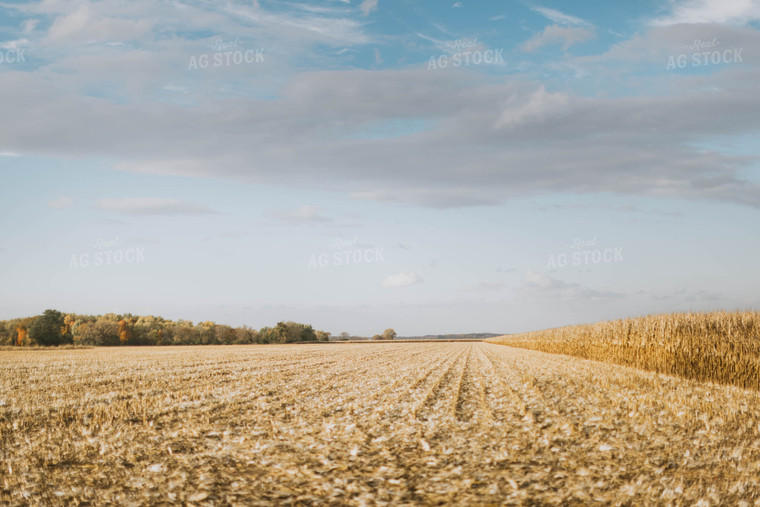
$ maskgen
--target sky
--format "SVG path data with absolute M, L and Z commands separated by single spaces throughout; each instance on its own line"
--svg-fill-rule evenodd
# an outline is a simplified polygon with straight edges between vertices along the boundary
M 660 312 L 760 309 L 760 225 L 760 68 L 760 0 L 528 1 L 328 0 L 311 2 L 269 1 L 46 0 L 0 4 L 0 319 L 38 315 L 48 308 L 79 314 L 128 313 L 259 328 L 289 319 L 332 332 L 371 335 L 392 327 L 400 336 L 478 332 L 511 333 Z

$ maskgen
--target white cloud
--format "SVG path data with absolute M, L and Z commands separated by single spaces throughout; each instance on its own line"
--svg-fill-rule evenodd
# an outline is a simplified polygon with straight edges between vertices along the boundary
M 319 213 L 319 207 L 305 205 L 299 207 L 294 210 L 272 210 L 268 212 L 268 215 L 273 218 L 284 224 L 291 225 L 325 223 L 331 222 L 331 219 L 323 216 Z
M 363 15 L 366 16 L 371 12 L 377 10 L 379 0 L 365 0 L 359 5 Z
M 527 101 L 520 99 L 513 95 L 508 103 L 506 108 L 496 120 L 494 123 L 495 128 L 507 127 L 513 128 L 521 124 L 531 122 L 540 122 L 544 120 L 546 116 L 550 114 L 559 108 L 566 105 L 568 101 L 568 97 L 562 93 L 547 93 L 543 85 L 529 97 Z
M 15 40 L 0 43 L 0 48 L 13 50 L 27 47 L 29 42 L 27 38 Z
M 39 24 L 39 20 L 35 19 L 27 19 L 22 23 L 24 33 L 30 33 L 34 31 L 38 25 Z
M 133 39 L 144 35 L 150 32 L 154 22 L 147 19 L 138 20 L 100 16 L 86 5 L 75 11 L 59 17 L 54 21 L 49 30 L 48 37 L 51 41 L 60 42 L 124 39 Z
M 0 151 L 0 157 L 18 157 L 21 155 L 19 154 L 14 152 L 8 151 Z
M 506 287 L 506 283 L 502 282 L 490 282 L 482 281 L 477 283 L 466 286 L 464 290 L 477 292 L 496 291 L 502 290 Z
M 569 283 L 556 279 L 544 274 L 528 271 L 524 277 L 518 290 L 522 295 L 538 299 L 559 299 L 582 300 L 612 300 L 625 298 L 622 294 L 609 291 L 601 291 L 583 287 L 576 283 Z
M 522 46 L 524 50 L 530 52 L 544 46 L 560 43 L 563 43 L 563 50 L 567 50 L 571 45 L 591 39 L 595 37 L 594 30 L 580 27 L 565 27 L 557 25 L 550 25 L 545 28 L 543 32 L 535 35 Z
M 560 11 L 548 8 L 538 6 L 530 8 L 535 12 L 542 15 L 556 24 L 564 25 L 587 26 L 592 26 L 589 22 L 577 17 L 560 12 Z
M 409 273 L 402 272 L 397 274 L 391 275 L 384 279 L 381 285 L 384 287 L 400 287 L 407 286 L 420 283 L 423 281 L 417 274 L 413 272 Z
M 590 194 L 598 191 L 632 195 L 657 195 L 726 201 L 760 207 L 760 186 L 746 176 L 753 162 L 749 157 L 703 148 L 705 140 L 750 134 L 759 128 L 756 68 L 745 50 L 746 65 L 727 66 L 697 77 L 665 72 L 667 57 L 697 37 L 698 24 L 651 29 L 601 54 L 563 60 L 563 69 L 536 64 L 530 72 L 500 76 L 415 69 L 297 71 L 226 69 L 203 73 L 187 73 L 187 58 L 204 45 L 200 41 L 162 40 L 161 29 L 144 41 L 151 49 L 114 49 L 103 44 L 71 52 L 57 44 L 58 58 L 34 71 L 0 73 L 5 115 L 0 115 L 1 150 L 26 156 L 97 157 L 114 161 L 117 168 L 136 172 L 219 178 L 241 182 L 292 185 L 343 192 L 361 198 L 445 208 L 497 204 L 511 198 L 550 193 Z M 253 46 L 262 43 L 252 32 L 280 30 L 283 42 L 298 39 L 286 52 L 332 37 L 332 23 L 346 20 L 288 12 L 288 19 L 305 20 L 304 27 L 288 31 L 286 21 L 248 8 L 247 16 L 230 17 L 230 33 Z M 223 13 L 211 11 L 208 19 L 190 4 L 173 13 L 191 28 L 219 33 Z M 709 39 L 716 35 L 723 45 L 748 48 L 757 46 L 756 30 L 710 26 Z M 424 127 L 390 138 L 360 138 L 354 134 L 386 122 L 417 122 Z M 632 93 L 610 93 L 636 63 L 653 63 L 663 71 L 626 84 Z M 572 66 L 593 76 L 577 94 L 572 93 Z M 164 4 L 159 3 L 156 25 L 171 30 Z M 277 78 L 277 92 L 269 96 L 256 86 Z M 363 23 L 345 25 L 346 33 L 359 38 Z M 53 2 L 15 8 L 56 8 Z M 116 11 L 108 16 L 129 17 L 135 13 Z M 141 0 L 121 5 L 145 9 Z M 272 58 L 273 66 L 288 58 Z M 63 14 L 42 13 L 52 19 Z M 350 42 L 339 46 L 357 50 Z
M 752 21 L 760 19 L 760 3 L 756 0 L 684 0 L 673 2 L 670 14 L 652 20 L 650 24 L 654 26 L 666 26 L 685 23 L 694 24 L 704 23 L 713 24 L 735 24 L 742 25 Z
M 188 202 L 175 199 L 149 198 L 103 198 L 96 201 L 94 208 L 103 211 L 113 212 L 130 215 L 193 215 L 214 213 L 214 211 L 204 206 Z
M 70 207 L 74 202 L 72 198 L 68 196 L 60 196 L 57 200 L 49 201 L 47 206 L 54 209 L 59 209 L 63 208 Z

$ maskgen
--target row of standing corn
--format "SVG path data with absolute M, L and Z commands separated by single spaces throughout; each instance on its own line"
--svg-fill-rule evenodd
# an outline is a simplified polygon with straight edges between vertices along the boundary
M 760 390 L 760 312 L 722 312 L 666 314 L 551 329 L 487 340 L 512 346 L 608 362 L 697 380 L 710 381 Z

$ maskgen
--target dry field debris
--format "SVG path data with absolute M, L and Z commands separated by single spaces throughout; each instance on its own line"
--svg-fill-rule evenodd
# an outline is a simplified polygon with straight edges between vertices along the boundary
M 489 342 L 553 353 L 563 354 L 640 368 L 644 370 L 760 390 L 760 312 L 724 312 L 665 314 L 551 329 L 488 339 Z
M 492 344 L 455 342 L 312 345 L 120 348 L 0 351 L 0 505 L 159 505 L 494 505 L 545 504 L 568 505 L 760 505 L 760 392 L 678 378 L 615 365 Z

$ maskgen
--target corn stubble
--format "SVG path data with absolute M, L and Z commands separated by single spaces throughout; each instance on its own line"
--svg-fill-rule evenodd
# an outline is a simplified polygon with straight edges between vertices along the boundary
M 146 348 L 0 352 L 0 504 L 15 505 L 147 505 L 170 504 L 207 505 L 421 505 L 611 504 L 616 505 L 760 505 L 760 393 L 738 387 L 704 383 L 609 364 L 486 343 L 389 343 L 367 344 Z

